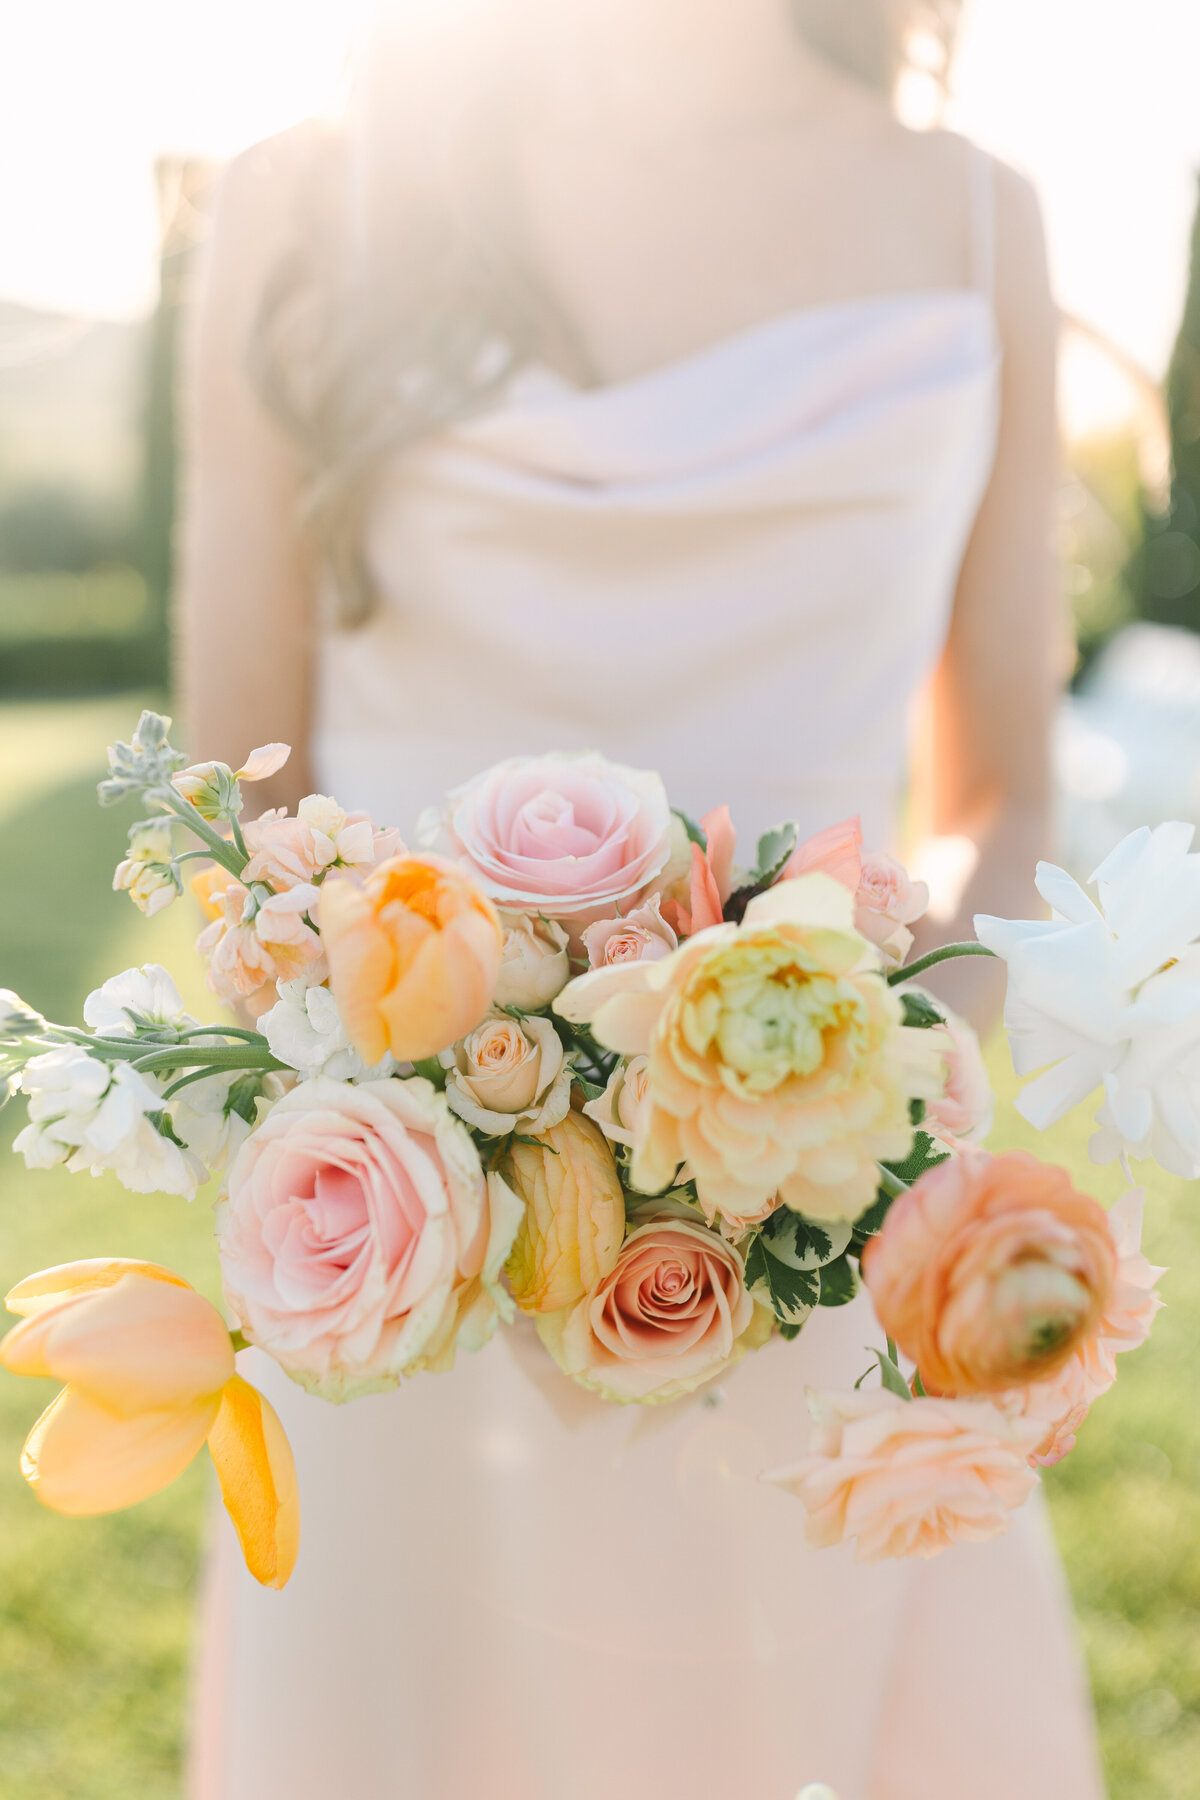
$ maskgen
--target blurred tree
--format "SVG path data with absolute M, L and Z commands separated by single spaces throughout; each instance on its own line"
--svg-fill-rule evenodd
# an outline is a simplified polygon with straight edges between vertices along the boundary
M 1141 541 L 1127 573 L 1138 611 L 1143 618 L 1200 632 L 1200 211 L 1198 207 L 1192 238 L 1190 274 L 1183 318 L 1168 373 L 1167 391 L 1172 453 L 1172 479 L 1168 509 L 1162 514 L 1146 513 Z

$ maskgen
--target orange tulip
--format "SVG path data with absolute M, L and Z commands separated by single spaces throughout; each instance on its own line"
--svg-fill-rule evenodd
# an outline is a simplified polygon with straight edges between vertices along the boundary
M 504 937 L 495 909 L 476 881 L 441 857 L 404 854 L 377 865 L 362 885 L 347 879 L 327 880 L 321 890 L 319 927 L 330 970 L 330 982 L 348 1037 L 369 1067 L 390 1051 L 400 1061 L 418 1061 L 439 1054 L 478 1025 L 491 1003 L 499 975 Z
M 251 1573 L 266 1585 L 281 1587 L 292 1573 L 298 1548 L 299 1516 L 294 1464 L 281 1425 L 267 1402 L 237 1376 L 231 1337 L 217 1310 L 179 1277 L 157 1265 L 121 1259 L 100 1259 L 65 1265 L 28 1277 L 7 1295 L 8 1310 L 26 1316 L 0 1343 L 0 1363 L 14 1374 L 57 1379 L 67 1384 L 35 1424 L 22 1453 L 22 1472 L 43 1504 L 66 1515 L 87 1516 L 122 1509 L 162 1489 L 181 1474 L 207 1440 Z

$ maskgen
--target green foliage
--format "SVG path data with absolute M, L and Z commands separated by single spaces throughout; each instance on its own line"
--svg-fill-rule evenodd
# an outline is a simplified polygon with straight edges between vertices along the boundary
M 779 1208 L 756 1235 L 746 1257 L 746 1282 L 750 1290 L 760 1289 L 769 1300 L 781 1325 L 797 1329 L 821 1302 L 824 1269 L 843 1258 L 851 1236 L 849 1224 L 810 1221 L 786 1208 Z M 841 1282 L 840 1272 L 832 1278 L 835 1289 Z
M 819 1306 L 833 1308 L 847 1305 L 858 1293 L 860 1284 L 854 1265 L 847 1253 L 823 1266 L 820 1272 L 820 1289 Z
M 795 824 L 788 822 L 768 831 L 759 839 L 756 866 L 747 879 L 730 897 L 724 909 L 727 921 L 740 922 L 750 902 L 758 895 L 770 889 L 780 878 L 797 845 L 798 831 Z
M 930 996 L 919 990 L 904 990 L 900 996 L 903 1008 L 903 1022 L 906 1027 L 921 1029 L 928 1029 L 944 1023 L 944 1014 Z
M 689 842 L 698 846 L 703 852 L 707 852 L 708 843 L 707 835 L 701 826 L 684 812 L 677 808 L 671 808 L 673 816 L 678 819 L 684 828 Z

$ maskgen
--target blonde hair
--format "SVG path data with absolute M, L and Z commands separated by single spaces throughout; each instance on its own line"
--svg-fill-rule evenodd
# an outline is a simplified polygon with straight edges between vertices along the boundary
M 335 624 L 360 625 L 375 607 L 361 552 L 363 512 L 372 477 L 383 461 L 449 423 L 485 409 L 517 368 L 544 344 L 555 323 L 548 301 L 524 262 L 505 177 L 506 94 L 467 30 L 413 33 L 401 8 L 385 9 L 342 127 L 312 134 L 312 164 L 297 188 L 302 197 L 291 249 L 273 272 L 262 294 L 249 347 L 251 373 L 266 403 L 301 448 L 305 469 L 304 524 L 315 536 L 330 575 Z M 893 93 L 913 31 L 922 27 L 950 50 L 959 0 L 784 0 L 808 45 L 845 73 L 882 93 Z M 506 0 L 487 0 L 495 13 Z

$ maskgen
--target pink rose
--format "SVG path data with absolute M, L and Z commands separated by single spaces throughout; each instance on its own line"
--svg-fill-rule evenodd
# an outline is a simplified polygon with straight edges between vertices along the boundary
M 307 1389 L 337 1400 L 396 1385 L 402 1374 L 452 1365 L 455 1348 L 478 1349 L 512 1305 L 500 1287 L 500 1273 L 522 1215 L 521 1205 L 497 1175 L 485 1179 L 470 1136 L 427 1081 L 388 1079 L 351 1086 L 322 1077 L 299 1086 L 279 1100 L 242 1146 L 229 1172 L 228 1199 L 219 1207 L 217 1228 L 225 1291 L 243 1332 Z
M 939 1001 L 938 1008 L 944 1015 L 945 1025 L 933 1028 L 932 1034 L 944 1052 L 946 1067 L 945 1089 L 941 1097 L 928 1103 L 924 1124 L 930 1134 L 953 1144 L 979 1144 L 985 1141 L 992 1127 L 994 1108 L 993 1095 L 977 1037 L 969 1024 Z
M 827 874 L 852 893 L 856 893 L 860 885 L 862 870 L 862 832 L 860 819 L 855 816 L 824 829 L 798 846 L 785 869 L 783 879 L 790 880 L 806 874 L 818 872 Z
M 562 917 L 609 909 L 642 893 L 667 864 L 671 850 L 671 814 L 660 776 L 611 763 L 595 753 L 511 759 L 498 765 L 450 794 L 445 811 L 425 814 L 418 827 L 421 843 L 467 866 L 494 900 L 508 908 Z
M 907 1400 L 881 1388 L 809 1397 L 817 1421 L 813 1450 L 797 1464 L 766 1477 L 798 1496 L 808 1513 L 807 1539 L 814 1548 L 857 1539 L 856 1560 L 866 1562 L 911 1556 L 928 1557 L 958 1541 L 985 1541 L 1007 1530 L 1010 1514 L 1025 1501 L 1037 1481 L 1028 1461 L 1040 1437 L 1037 1423 L 1009 1418 L 989 1402 L 926 1398 Z
M 580 934 L 592 968 L 607 967 L 623 963 L 659 961 L 678 948 L 678 936 L 662 916 L 657 896 L 622 917 L 599 919 L 589 926 Z
M 582 1384 L 618 1402 L 676 1399 L 717 1375 L 748 1348 L 756 1348 L 771 1334 L 770 1310 L 758 1307 L 744 1286 L 744 1266 L 738 1251 L 699 1223 L 669 1215 L 638 1227 L 625 1239 L 614 1270 L 574 1307 L 538 1318 L 539 1335 L 559 1366 Z
M 906 927 L 923 917 L 931 899 L 926 883 L 914 881 L 900 863 L 884 853 L 874 852 L 863 855 L 860 880 L 856 895 L 855 925 L 859 932 L 887 954 L 898 964 L 903 962 L 913 942 L 912 934 Z

